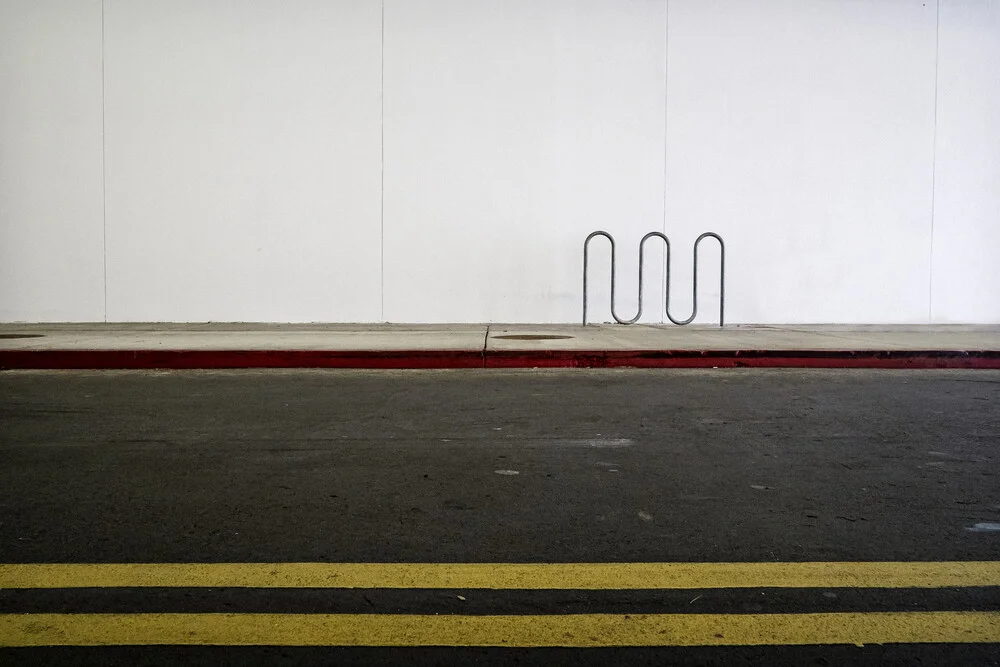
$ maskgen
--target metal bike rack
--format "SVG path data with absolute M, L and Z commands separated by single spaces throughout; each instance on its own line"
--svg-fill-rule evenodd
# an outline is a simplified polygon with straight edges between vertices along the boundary
M 698 245 L 706 238 L 711 237 L 718 241 L 720 248 L 720 302 L 719 327 L 724 326 L 725 284 L 725 245 L 722 237 L 713 232 L 705 232 L 696 239 L 693 249 L 693 308 L 691 316 L 683 320 L 678 320 L 671 315 L 669 306 L 670 296 L 670 279 L 671 245 L 667 236 L 660 232 L 651 232 L 642 237 L 639 246 L 638 312 L 630 319 L 623 319 L 618 316 L 615 309 L 616 271 L 616 245 L 613 236 L 605 231 L 596 231 L 588 235 L 584 244 L 583 277 L 583 314 L 582 323 L 586 327 L 587 319 L 588 252 L 590 240 L 598 236 L 607 237 L 611 247 L 611 286 L 610 295 L 612 316 L 617 323 L 625 325 L 633 324 L 640 319 L 643 309 L 643 286 L 644 248 L 648 239 L 655 237 L 662 239 L 666 247 L 665 280 L 665 309 L 667 318 L 676 325 L 686 325 L 692 322 L 697 315 L 698 257 Z

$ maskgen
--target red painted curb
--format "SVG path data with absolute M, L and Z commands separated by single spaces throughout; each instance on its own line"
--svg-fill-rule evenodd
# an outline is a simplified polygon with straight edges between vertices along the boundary
M 1000 369 L 1000 351 L 885 351 L 863 350 L 748 350 L 698 351 L 694 350 L 664 351 L 549 351 L 531 352 L 515 351 L 489 352 L 485 360 L 487 368 L 520 368 L 527 367 L 550 368 L 564 367 L 597 368 L 629 367 L 638 368 L 860 368 L 883 369 Z
M 0 350 L 0 369 L 227 369 L 250 368 L 434 369 L 457 368 L 483 368 L 483 352 L 438 350 L 430 351 L 335 351 L 313 350 Z
M 743 350 L 721 351 L 676 350 L 588 351 L 560 350 L 518 351 L 415 351 L 235 350 L 0 350 L 0 369 L 228 369 L 251 368 L 459 369 L 480 368 L 600 368 L 628 367 L 639 368 L 849 368 L 898 369 L 1000 369 L 1000 351 L 917 351 Z

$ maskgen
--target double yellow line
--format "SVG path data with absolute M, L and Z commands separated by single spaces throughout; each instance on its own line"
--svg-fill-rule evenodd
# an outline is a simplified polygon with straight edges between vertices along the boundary
M 235 563 L 79 564 L 0 564 L 0 588 L 164 587 L 337 588 L 438 589 L 562 589 L 595 590 L 764 588 L 928 588 L 1000 586 L 1000 561 L 962 562 L 635 563 L 541 563 L 523 564 L 493 563 Z
M 46 614 L 0 615 L 0 646 L 207 645 L 332 646 L 410 646 L 579 647 L 682 646 L 926 643 L 1000 643 L 1000 612 L 881 612 L 877 613 L 749 614 L 658 614 L 636 615 L 604 614 L 475 616 L 467 615 L 307 614 Z
M 903 643 L 1000 643 L 1000 612 L 871 612 L 779 614 L 638 614 L 481 615 L 176 613 L 158 614 L 0 614 L 0 646 L 205 645 L 366 646 L 501 646 L 518 647 L 681 646 Z M 529 564 L 230 563 L 224 564 L 0 564 L 0 588 L 17 589 L 57 588 L 169 587 L 437 589 L 633 590 L 644 589 L 808 588 L 936 588 L 1000 586 L 1000 562 L 645 563 Z

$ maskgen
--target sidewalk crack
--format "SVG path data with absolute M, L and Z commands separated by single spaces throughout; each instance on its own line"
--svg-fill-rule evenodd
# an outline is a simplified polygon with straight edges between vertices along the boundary
M 490 330 L 490 326 L 491 325 L 487 324 L 485 333 L 484 338 L 484 342 L 483 346 L 482 353 L 483 368 L 486 368 L 487 353 L 488 345 L 488 341 Z

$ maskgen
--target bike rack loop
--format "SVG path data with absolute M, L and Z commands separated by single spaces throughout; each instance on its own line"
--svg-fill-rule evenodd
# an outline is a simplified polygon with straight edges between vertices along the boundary
M 692 322 L 697 315 L 698 255 L 699 244 L 708 236 L 717 240 L 720 246 L 720 304 L 719 327 L 724 326 L 725 284 L 725 245 L 722 237 L 713 232 L 705 232 L 696 239 L 693 249 L 693 308 L 691 316 L 683 320 L 678 320 L 671 315 L 669 307 L 670 293 L 670 280 L 671 244 L 666 235 L 660 232 L 651 232 L 642 237 L 639 246 L 638 312 L 633 318 L 625 320 L 619 317 L 615 310 L 616 270 L 616 245 L 613 236 L 609 232 L 599 230 L 588 235 L 584 243 L 583 282 L 583 313 L 582 324 L 586 327 L 587 317 L 588 254 L 589 244 L 594 237 L 602 236 L 608 239 L 611 247 L 611 314 L 615 321 L 623 325 L 633 324 L 641 318 L 643 307 L 643 288 L 644 246 L 649 238 L 656 237 L 662 239 L 666 247 L 665 286 L 665 310 L 667 318 L 676 325 L 686 325 Z

